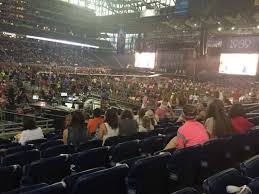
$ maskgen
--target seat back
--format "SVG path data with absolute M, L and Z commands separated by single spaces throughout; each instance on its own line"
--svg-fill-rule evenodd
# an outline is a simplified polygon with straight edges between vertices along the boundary
M 122 143 L 128 141 L 134 140 L 134 137 L 128 136 L 112 136 L 114 137 L 110 137 L 105 140 L 104 145 L 105 146 L 114 146 L 120 143 Z
M 0 145 L 0 149 L 8 149 L 12 147 L 22 146 L 20 144 L 15 142 L 11 142 L 11 143 L 2 144 Z
M 4 151 L 4 155 L 8 155 L 13 154 L 18 152 L 22 152 L 34 149 L 34 146 L 32 145 L 26 145 L 22 146 L 20 145 L 18 146 L 12 147 L 7 149 L 7 150 Z
M 26 179 L 29 183 L 33 184 L 42 183 L 42 182 L 50 184 L 60 181 L 71 173 L 70 167 L 71 163 L 71 157 L 68 155 L 61 155 L 56 157 L 46 158 L 41 160 L 30 164 L 25 167 L 25 173 Z
M 135 157 L 140 155 L 139 148 L 139 140 L 132 140 L 134 141 L 123 142 L 125 143 L 120 143 L 114 147 L 112 148 L 111 153 L 112 158 L 112 162 L 116 162 L 115 163 L 120 161 Z
M 128 171 L 128 169 L 127 165 L 120 165 L 115 167 L 103 170 L 97 172 L 82 176 L 77 180 L 72 192 L 72 194 L 81 194 L 86 192 L 92 194 L 101 194 L 105 193 L 114 194 L 126 194 L 128 193 L 126 184 L 125 179 L 127 175 Z
M 22 187 L 18 189 L 16 189 L 6 193 L 4 194 L 19 194 L 24 193 L 38 189 L 49 185 L 45 183 L 41 183 L 39 184 L 38 184 L 27 186 Z
M 58 183 L 54 183 L 56 184 L 49 185 L 39 188 L 36 189 L 22 194 L 66 194 L 66 187 L 65 183 L 61 182 Z
M 196 190 L 193 188 L 187 188 L 183 189 L 173 193 L 174 194 L 198 194 L 197 190 Z
M 0 138 L 0 145 L 5 144 L 11 143 L 11 141 L 7 139 L 4 139 Z
M 20 152 L 13 154 L 5 156 L 2 160 L 2 165 L 6 166 L 10 165 L 14 165 L 18 164 L 22 166 L 29 164 L 34 161 L 40 160 L 40 152 L 37 150 L 30 150 L 28 151 Z
M 47 149 L 42 151 L 41 154 L 42 157 L 45 158 L 57 156 L 61 154 L 73 154 L 74 152 L 75 151 L 73 146 L 71 145 L 56 145 L 58 146 L 51 147 Z
M 66 183 L 68 191 L 71 192 L 72 192 L 72 190 L 75 184 L 79 177 L 80 178 L 82 176 L 90 174 L 98 171 L 106 169 L 103 167 L 97 167 L 99 168 L 94 168 L 87 170 L 76 173 L 71 175 L 64 178 L 63 181 Z
M 100 147 L 102 148 L 97 148 L 82 152 L 77 153 L 72 156 L 73 160 L 73 164 L 77 165 L 76 166 L 76 170 L 78 171 L 87 170 L 92 168 L 101 167 L 108 167 L 109 163 L 109 147 Z
M 169 193 L 168 185 L 169 173 L 167 167 L 167 163 L 172 155 L 169 153 L 162 153 L 162 154 L 150 157 L 136 161 L 134 165 L 132 167 L 129 173 L 128 178 L 129 182 L 128 182 L 130 189 L 136 190 L 136 194 L 154 194 L 161 193 L 165 194 Z
M 174 174 L 175 180 L 184 187 L 189 186 L 191 186 L 197 183 L 197 182 L 201 183 L 204 179 L 201 182 L 199 177 L 201 176 L 202 170 L 201 166 L 202 160 L 203 146 L 201 145 L 195 145 L 195 146 L 179 149 L 173 152 L 172 157 L 169 163 L 168 162 L 168 166 L 170 173 Z
M 42 138 L 42 139 L 31 140 L 26 142 L 26 145 L 31 144 L 35 146 L 37 146 L 47 141 L 47 139 L 46 138 Z
M 64 144 L 63 143 L 63 141 L 61 140 L 50 140 L 52 141 L 48 141 L 43 143 L 38 146 L 39 150 L 46 150 L 46 149 L 60 145 Z
M 259 177 L 259 155 L 257 155 L 244 162 L 240 164 L 240 167 L 242 174 L 251 178 L 255 178 Z
M 205 190 L 206 194 L 227 194 L 226 189 L 226 187 L 230 185 L 239 186 L 248 185 L 250 181 L 250 179 L 241 175 L 238 170 L 231 168 L 232 169 L 228 169 L 214 175 L 205 180 L 203 184 L 204 192 Z
M 100 140 L 93 140 L 91 141 L 87 141 L 89 142 L 79 145 L 79 146 L 77 150 L 79 152 L 85 151 L 91 149 L 98 148 L 102 146 L 102 141 Z
M 151 154 L 155 153 L 157 151 L 163 150 L 165 146 L 164 143 L 164 136 L 156 136 L 148 138 L 147 138 L 141 141 L 141 151 L 142 153 Z
M 22 177 L 22 170 L 21 166 L 17 165 L 13 165 L 13 166 L 4 167 L 0 167 L 0 193 L 9 191 L 14 189 L 20 186 L 20 182 Z

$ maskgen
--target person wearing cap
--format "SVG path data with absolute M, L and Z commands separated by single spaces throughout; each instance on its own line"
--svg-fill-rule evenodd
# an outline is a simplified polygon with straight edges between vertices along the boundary
M 176 148 L 179 149 L 188 147 L 193 146 L 199 144 L 203 144 L 209 140 L 209 136 L 205 127 L 199 122 L 195 120 L 195 119 L 197 112 L 195 106 L 191 105 L 184 105 L 183 110 L 182 118 L 184 119 L 185 123 L 178 129 L 177 136 L 172 139 L 165 148 L 165 150 L 170 149 Z

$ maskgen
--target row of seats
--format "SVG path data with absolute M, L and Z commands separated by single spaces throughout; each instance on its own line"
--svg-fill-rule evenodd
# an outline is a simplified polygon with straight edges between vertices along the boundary
M 100 194 L 104 193 L 123 194 L 129 193 L 146 194 L 169 193 L 167 189 L 168 185 L 166 174 L 166 163 L 170 157 L 170 153 L 164 153 L 162 154 L 150 157 L 137 161 L 135 165 L 130 170 L 126 164 L 110 168 L 101 167 L 79 172 L 65 177 L 61 182 L 50 185 L 43 183 L 27 186 L 21 188 L 7 193 L 8 194 L 16 194 L 21 193 L 32 194 L 40 193 L 49 194 L 53 193 L 58 194 L 79 194 L 87 192 L 88 193 Z M 259 178 L 259 155 L 258 155 L 240 164 L 240 168 L 241 172 L 233 168 L 225 170 L 210 177 L 203 182 L 203 191 L 207 194 L 227 194 L 226 188 L 230 185 L 238 186 L 249 185 L 254 193 L 257 193 L 259 188 L 258 180 L 252 178 Z M 6 187 L 6 185 L 11 185 L 15 183 L 16 177 L 19 173 L 14 173 L 19 171 L 19 167 L 15 167 L 6 167 L 6 169 L 1 169 L 0 173 L 1 177 L 3 173 L 7 174 L 8 170 L 12 176 L 11 178 L 0 182 L 0 188 Z M 172 194 L 199 194 L 194 188 L 185 188 Z M 12 179 L 11 184 L 8 183 Z
M 127 173 L 127 188 L 131 191 L 143 194 L 142 193 L 154 194 L 159 193 L 169 193 L 173 189 L 171 187 L 175 179 L 170 175 L 170 171 L 168 168 L 178 153 L 184 150 L 178 150 L 172 155 L 167 152 L 152 156 L 139 159 L 133 163 Z M 81 171 L 71 175 L 71 168 L 72 160 L 69 155 L 62 155 L 57 157 L 47 158 L 33 163 L 25 167 L 25 179 L 27 183 L 34 184 L 46 183 L 51 184 L 59 181 L 66 176 L 81 176 L 84 171 Z M 3 167 L 0 171 L 0 175 L 3 175 L 2 180 L 0 182 L 4 184 L 0 186 L 2 189 L 8 186 L 14 188 L 19 186 L 22 176 L 22 172 L 21 167 L 17 166 L 11 167 Z M 244 174 L 253 178 L 259 176 L 258 170 L 259 162 L 259 155 L 245 162 L 240 165 L 243 173 Z M 209 177 L 204 183 L 204 190 L 206 190 L 207 194 L 219 194 L 216 192 L 211 192 L 206 188 L 210 188 L 214 185 L 214 181 L 208 181 L 213 179 Z M 12 177 L 8 179 L 8 175 L 5 173 L 11 168 Z M 233 184 L 239 186 L 241 185 L 235 182 L 229 182 L 226 184 Z M 194 176 L 190 170 L 187 176 Z M 190 158 L 182 159 L 182 163 Z M 252 172 L 257 174 L 250 175 Z M 95 150 L 101 149 L 99 147 Z M 90 149 L 86 152 L 92 151 Z M 220 175 L 213 175 L 217 177 Z M 7 183 L 9 179 L 10 184 Z M 225 185 L 221 187 L 224 189 Z M 177 189 L 176 186 L 173 190 Z M 244 183 L 248 185 L 248 182 Z M 222 186 L 222 183 L 218 184 Z M 194 149 L 194 147 L 189 149 Z
M 146 194 L 168 193 L 168 172 L 166 165 L 171 155 L 168 153 L 164 153 L 159 155 L 146 157 L 137 161 L 130 169 L 126 164 L 122 165 L 117 165 L 111 168 L 100 167 L 94 169 L 104 169 L 97 173 L 99 178 L 91 178 L 91 186 L 87 187 L 85 182 L 82 177 L 82 182 L 76 184 L 76 180 L 80 177 L 80 178 L 86 174 L 93 171 L 92 169 L 71 174 L 71 168 L 70 170 L 71 161 L 69 155 L 63 155 L 45 159 L 31 164 L 25 168 L 25 175 L 24 180 L 34 186 L 43 183 L 52 184 L 62 180 L 66 183 L 66 190 L 72 193 L 85 193 L 81 191 L 85 191 L 96 194 L 101 193 L 108 193 L 119 194 L 127 193 L 127 190 L 133 191 L 137 193 Z M 22 171 L 20 165 L 5 167 L 0 168 L 0 191 L 2 192 L 11 190 L 20 186 L 22 175 Z M 74 184 L 66 180 L 73 180 Z
M 145 155 L 152 154 L 163 149 L 165 145 L 165 136 L 152 136 L 154 137 L 147 138 L 141 141 L 139 140 L 135 140 L 118 144 L 112 147 L 105 146 L 88 150 L 92 146 L 99 145 L 101 142 L 98 140 L 85 144 L 81 146 L 80 150 L 86 149 L 86 151 L 76 152 L 73 146 L 69 145 L 63 145 L 63 142 L 60 140 L 55 140 L 46 142 L 36 146 L 29 144 L 24 146 L 20 146 L 12 147 L 2 151 L 1 164 L 5 166 L 18 164 L 22 166 L 26 165 L 34 161 L 40 160 L 42 158 L 46 158 L 60 155 L 61 154 L 74 154 L 78 159 L 82 156 L 89 156 L 86 158 L 92 158 L 93 161 L 100 160 L 100 158 L 106 158 L 107 163 L 115 163 L 132 158 Z

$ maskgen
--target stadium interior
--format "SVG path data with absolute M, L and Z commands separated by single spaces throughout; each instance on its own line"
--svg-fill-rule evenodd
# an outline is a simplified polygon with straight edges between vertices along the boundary
M 229 194 L 259 194 L 259 0 L 0 0 L 0 194 Z

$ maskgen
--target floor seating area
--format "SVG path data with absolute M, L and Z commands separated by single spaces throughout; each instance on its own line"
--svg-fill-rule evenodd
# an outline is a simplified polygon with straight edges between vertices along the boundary
M 49 193 L 82 194 L 84 190 L 91 194 L 111 193 L 114 194 L 156 194 L 160 193 L 165 194 L 194 194 L 198 193 L 215 194 L 226 194 L 226 186 L 231 185 L 239 186 L 253 184 L 252 189 L 258 189 L 256 177 L 259 177 L 259 130 L 254 130 L 245 135 L 239 135 L 212 140 L 203 145 L 199 145 L 179 150 L 162 150 L 168 142 L 176 133 L 177 127 L 172 124 L 167 123 L 156 127 L 156 129 L 150 133 L 139 133 L 130 137 L 114 137 L 107 139 L 103 147 L 101 141 L 98 140 L 90 141 L 76 149 L 72 146 L 63 144 L 58 134 L 48 134 L 46 138 L 29 142 L 25 146 L 18 145 L 7 140 L 0 140 L 0 155 L 1 159 L 0 166 L 0 193 L 16 194 L 21 193 L 27 194 L 38 193 L 51 194 Z

